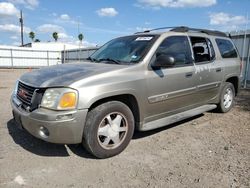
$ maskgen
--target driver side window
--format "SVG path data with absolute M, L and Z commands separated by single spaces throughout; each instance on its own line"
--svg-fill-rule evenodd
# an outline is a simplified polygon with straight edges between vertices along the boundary
M 174 67 L 184 66 L 192 64 L 192 55 L 190 47 L 188 38 L 185 36 L 172 36 L 167 38 L 161 43 L 156 52 L 156 57 L 161 55 L 163 54 L 168 56 L 174 59 Z

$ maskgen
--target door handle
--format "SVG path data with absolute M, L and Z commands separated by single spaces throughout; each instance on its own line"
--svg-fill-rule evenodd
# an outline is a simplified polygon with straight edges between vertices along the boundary
M 222 70 L 222 68 L 216 68 L 216 72 L 221 72 Z
M 189 72 L 185 74 L 185 77 L 190 78 L 188 77 L 192 77 L 193 73 L 191 72 Z

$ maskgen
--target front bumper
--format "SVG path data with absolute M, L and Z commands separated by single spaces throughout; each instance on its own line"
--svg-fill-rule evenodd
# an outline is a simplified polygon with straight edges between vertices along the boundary
M 12 106 L 14 119 L 16 120 L 17 124 L 25 129 L 31 134 L 36 137 L 45 141 L 53 143 L 68 144 L 76 144 L 82 142 L 83 130 L 88 109 L 79 110 L 63 111 L 55 111 L 42 108 L 39 108 L 31 112 L 25 111 L 22 107 L 17 105 L 15 101 L 19 100 L 13 95 L 11 99 L 11 104 Z

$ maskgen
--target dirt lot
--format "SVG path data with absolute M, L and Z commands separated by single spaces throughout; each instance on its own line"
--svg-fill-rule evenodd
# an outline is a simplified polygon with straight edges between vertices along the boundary
M 153 131 L 141 133 L 135 133 L 134 137 L 126 150 L 119 155 L 115 157 L 103 160 L 99 160 L 94 158 L 90 155 L 79 145 L 58 145 L 44 142 L 33 137 L 24 131 L 18 129 L 13 121 L 9 99 L 15 81 L 20 75 L 29 70 L 0 70 L 0 166 L 0 187 L 96 187 L 214 187 L 250 187 L 250 91 L 242 91 L 237 99 L 237 103 L 233 109 L 227 114 L 221 114 L 209 112 L 204 114 L 171 126 Z

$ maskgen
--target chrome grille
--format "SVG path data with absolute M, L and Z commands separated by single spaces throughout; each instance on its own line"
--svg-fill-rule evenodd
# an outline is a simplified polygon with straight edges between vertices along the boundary
M 17 93 L 17 97 L 23 104 L 23 105 L 27 106 L 31 106 L 31 103 L 32 97 L 36 88 L 29 86 L 21 82 L 18 83 Z

